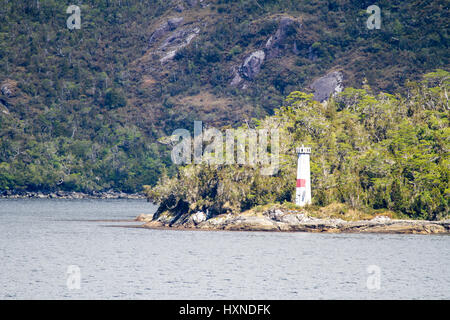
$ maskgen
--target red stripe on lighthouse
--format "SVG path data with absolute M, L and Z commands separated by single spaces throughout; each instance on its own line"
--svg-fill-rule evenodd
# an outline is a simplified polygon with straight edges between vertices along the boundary
M 304 179 L 297 179 L 296 187 L 305 187 L 306 185 L 306 180 Z

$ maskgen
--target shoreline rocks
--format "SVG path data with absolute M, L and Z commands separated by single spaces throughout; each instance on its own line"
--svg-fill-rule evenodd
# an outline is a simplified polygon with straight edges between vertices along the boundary
M 442 221 L 408 220 L 394 220 L 387 217 L 378 216 L 370 220 L 348 221 L 340 219 L 321 219 L 307 216 L 305 213 L 295 213 L 288 211 L 283 211 L 278 209 L 256 214 L 226 215 L 220 215 L 209 219 L 193 217 L 182 222 L 176 217 L 171 218 L 166 215 L 153 219 L 153 215 L 141 215 L 135 220 L 144 222 L 142 228 L 158 229 L 199 230 L 250 231 L 294 232 L 359 233 L 380 233 L 403 234 L 450 234 L 450 219 Z
M 15 193 L 7 191 L 0 191 L 0 199 L 146 199 L 145 195 L 140 193 L 128 194 L 127 193 L 110 191 L 104 192 L 93 192 L 89 194 L 78 192 L 54 191 L 56 192 L 21 192 Z

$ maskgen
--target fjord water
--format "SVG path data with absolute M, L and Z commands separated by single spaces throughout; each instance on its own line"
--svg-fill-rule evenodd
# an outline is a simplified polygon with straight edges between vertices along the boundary
M 0 299 L 432 299 L 450 299 L 450 236 L 440 235 L 331 234 L 155 230 L 121 227 L 138 225 L 137 223 L 108 221 L 118 219 L 132 219 L 140 213 L 152 213 L 157 207 L 144 201 L 136 200 L 0 200 Z M 68 268 L 71 264 L 80 267 L 80 289 L 68 289 Z M 379 289 L 368 289 L 367 281 L 377 276 L 366 269 L 373 264 L 379 268 Z

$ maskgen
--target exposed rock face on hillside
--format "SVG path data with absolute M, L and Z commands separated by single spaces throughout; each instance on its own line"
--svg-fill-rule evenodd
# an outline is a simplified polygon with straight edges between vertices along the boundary
M 169 19 L 159 26 L 152 34 L 149 40 L 149 45 L 151 46 L 169 32 L 174 30 L 183 22 L 184 18 L 182 17 L 175 17 Z
M 157 48 L 152 50 L 152 52 L 159 54 L 161 57 L 159 62 L 164 63 L 174 58 L 175 55 L 178 50 L 190 44 L 190 43 L 200 32 L 200 28 L 194 25 L 183 25 L 185 21 L 183 17 L 174 17 L 168 19 L 159 26 L 150 36 L 149 43 L 150 48 L 156 47 L 157 43 L 161 42 Z
M 265 58 L 265 54 L 263 50 L 258 50 L 249 55 L 245 60 L 240 70 L 245 79 L 249 80 L 253 80 L 255 77 L 260 71 L 260 70 Z
M 265 52 L 262 50 L 257 50 L 246 57 L 244 61 L 240 67 L 234 70 L 234 77 L 230 84 L 230 85 L 235 86 L 241 84 L 244 80 L 249 81 L 253 81 L 260 71 L 265 59 Z M 246 85 L 244 82 L 243 89 Z
M 285 47 L 285 42 L 287 35 L 291 32 L 296 32 L 293 28 L 294 20 L 289 17 L 283 17 L 280 21 L 278 28 L 274 35 L 270 36 L 266 43 L 265 48 L 267 56 L 267 60 L 273 58 L 279 55 Z M 295 53 L 295 42 L 292 44 Z
M 187 229 L 218 230 L 241 231 L 283 231 L 345 233 L 388 233 L 411 234 L 450 234 L 450 220 L 440 221 L 408 220 L 393 220 L 387 217 L 376 217 L 371 220 L 349 221 L 345 221 L 341 219 L 321 219 L 310 217 L 306 213 L 298 213 L 295 211 L 285 211 L 278 209 L 271 209 L 260 214 L 240 215 L 220 215 L 216 217 L 208 219 L 205 213 L 200 212 L 188 217 L 173 217 L 167 214 L 159 215 L 156 219 L 151 215 L 141 215 L 135 220 L 145 222 L 143 227 L 148 228 L 164 228 Z
M 284 50 L 292 44 L 286 44 L 286 38 L 290 32 L 295 32 L 294 25 L 293 27 L 295 21 L 290 17 L 282 17 L 280 20 L 279 25 L 276 31 L 267 41 L 263 50 L 258 50 L 253 52 L 245 58 L 241 66 L 233 69 L 234 76 L 230 84 L 230 85 L 235 86 L 241 84 L 244 80 L 251 81 L 255 80 L 256 76 L 258 75 L 265 60 L 274 58 L 282 54 Z M 295 54 L 296 49 L 295 41 L 292 45 L 292 49 Z M 243 88 L 247 87 L 244 83 Z
M 314 99 L 321 102 L 327 100 L 330 96 L 343 90 L 343 74 L 338 71 L 334 71 L 314 81 L 310 86 L 314 91 Z
M 14 80 L 8 79 L 7 79 L 1 83 L 0 88 L 0 112 L 4 114 L 10 114 L 10 110 L 8 108 L 14 107 L 14 103 L 17 97 L 20 96 L 20 90 L 18 87 L 18 82 Z
M 178 30 L 174 32 L 168 37 L 167 37 L 159 48 L 159 50 L 163 52 L 164 56 L 159 61 L 163 63 L 168 60 L 173 59 L 177 51 L 186 46 L 200 33 L 200 28 L 193 26 L 195 27 L 188 27 Z

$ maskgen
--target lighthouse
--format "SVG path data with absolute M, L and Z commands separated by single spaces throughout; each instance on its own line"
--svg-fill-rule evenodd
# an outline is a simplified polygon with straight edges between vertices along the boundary
M 311 191 L 310 168 L 310 159 L 311 147 L 304 147 L 303 144 L 300 148 L 296 148 L 296 152 L 298 155 L 297 178 L 296 183 L 296 197 L 295 201 L 296 205 L 303 206 L 311 203 Z

